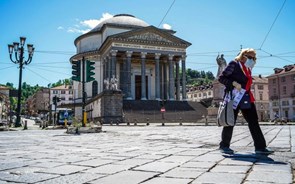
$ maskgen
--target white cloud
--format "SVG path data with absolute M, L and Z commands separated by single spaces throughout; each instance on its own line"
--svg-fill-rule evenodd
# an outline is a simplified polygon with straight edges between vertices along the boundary
M 61 30 L 65 29 L 61 26 L 60 26 L 56 29 Z
M 171 30 L 170 29 L 173 27 L 170 25 L 165 23 L 165 25 L 164 23 L 162 27 L 165 29 Z
M 110 18 L 114 16 L 109 13 L 103 13 L 101 18 L 99 19 L 92 19 L 84 20 L 74 19 L 79 23 L 77 24 L 76 24 L 72 27 L 68 27 L 67 32 L 72 33 L 81 33 L 83 34 L 88 32 L 95 27 L 100 23 L 105 20 L 109 19 Z

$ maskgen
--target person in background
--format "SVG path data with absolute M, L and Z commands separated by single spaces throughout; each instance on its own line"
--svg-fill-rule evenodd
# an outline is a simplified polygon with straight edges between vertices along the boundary
M 254 142 L 255 152 L 257 154 L 270 154 L 274 152 L 271 149 L 267 148 L 265 139 L 258 122 L 258 117 L 256 109 L 254 102 L 255 100 L 253 95 L 251 91 L 252 79 L 251 71 L 256 63 L 256 51 L 251 48 L 242 49 L 236 58 L 228 64 L 218 79 L 220 83 L 224 84 L 226 88 L 225 91 L 230 91 L 235 88 L 240 91 L 242 88 L 246 90 L 245 94 L 248 94 L 250 97 L 250 102 L 251 106 L 247 109 L 241 109 L 241 106 L 239 104 L 234 111 L 235 121 L 240 110 L 241 110 L 243 116 L 247 122 L 252 137 Z M 230 144 L 233 132 L 233 126 L 229 126 L 227 127 L 223 127 L 221 138 L 220 147 L 220 151 L 223 153 L 233 154 L 235 152 L 230 148 Z

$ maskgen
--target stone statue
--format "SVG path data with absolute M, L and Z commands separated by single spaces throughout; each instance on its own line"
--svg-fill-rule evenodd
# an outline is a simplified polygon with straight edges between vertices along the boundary
M 109 80 L 107 77 L 106 79 L 104 79 L 105 90 L 109 90 L 110 85 Z
M 113 75 L 110 81 L 110 89 L 113 90 L 118 90 L 118 79 Z
M 217 79 L 219 77 L 225 68 L 227 64 L 226 61 L 223 56 L 224 56 L 222 53 L 220 57 L 218 53 L 218 55 L 216 59 L 218 66 L 218 71 L 216 77 Z

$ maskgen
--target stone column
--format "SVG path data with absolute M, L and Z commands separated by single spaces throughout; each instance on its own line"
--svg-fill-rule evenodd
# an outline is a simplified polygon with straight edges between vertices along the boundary
M 168 59 L 169 57 L 168 61 L 169 59 L 168 63 L 169 61 L 169 100 L 175 100 L 175 92 L 174 87 L 175 89 L 174 74 L 174 64 L 173 57 L 174 55 L 169 54 Z
M 160 70 L 159 63 L 160 55 L 162 54 L 158 53 L 155 53 L 155 88 L 156 100 L 160 100 Z
M 164 97 L 164 84 L 163 80 L 164 82 L 163 75 L 163 62 L 160 62 L 160 64 L 159 69 L 160 67 L 159 71 L 160 85 L 160 97 L 163 101 Z
M 111 63 L 109 55 L 107 58 L 107 79 L 110 80 L 111 76 Z
M 116 72 L 116 65 L 117 61 L 116 60 L 116 56 L 118 51 L 116 50 L 111 50 L 110 54 L 111 52 L 111 73 L 110 78 L 114 77 L 112 76 L 114 75 L 117 79 Z
M 131 51 L 127 51 L 126 53 L 127 59 L 126 70 L 127 74 L 126 72 L 127 76 L 126 74 L 127 78 L 126 76 L 127 88 L 127 98 L 125 99 L 130 100 L 132 99 L 131 94 L 131 57 L 133 52 Z
M 182 100 L 185 101 L 186 99 L 186 65 L 185 63 L 186 55 L 183 55 L 182 58 Z
M 141 52 L 141 100 L 147 100 L 146 95 L 146 65 L 145 67 L 146 55 L 148 53 L 144 52 Z
M 168 89 L 167 84 L 167 63 L 166 59 L 163 63 L 163 80 L 164 78 L 163 85 L 163 89 L 164 99 L 167 100 L 168 98 L 168 91 L 167 87 Z
M 179 70 L 179 60 L 177 60 L 175 64 L 176 64 L 176 100 L 178 100 L 179 102 L 180 98 L 180 85 Z

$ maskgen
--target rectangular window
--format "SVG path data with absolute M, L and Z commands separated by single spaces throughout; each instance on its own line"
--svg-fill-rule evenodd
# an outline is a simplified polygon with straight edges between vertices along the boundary
M 285 82 L 286 81 L 286 77 L 284 75 L 281 79 L 282 82 Z
M 263 90 L 263 85 L 258 85 L 258 90 Z
M 64 101 L 65 101 L 65 97 L 61 97 L 61 100 Z
M 273 84 L 276 84 L 276 79 L 273 79 Z
M 201 97 L 201 93 L 199 93 L 199 97 Z
M 58 91 L 54 90 L 53 93 L 54 94 L 58 94 Z
M 194 94 L 194 97 L 197 97 L 197 94 Z
M 208 92 L 209 97 L 211 94 L 211 92 Z
M 63 91 L 62 89 L 61 94 L 66 94 L 64 90 Z
M 73 94 L 73 91 L 71 90 L 70 89 L 69 94 Z
M 295 73 L 292 77 L 293 81 L 295 81 Z
M 277 91 L 276 93 L 276 88 L 273 88 L 273 94 L 276 95 Z
M 287 93 L 287 87 L 285 86 L 283 86 L 283 94 L 286 95 Z
M 262 100 L 263 100 L 263 94 L 261 92 L 259 95 L 259 99 Z
M 274 106 L 278 106 L 278 102 L 277 101 L 273 101 L 272 104 Z
M 289 105 L 289 101 L 282 101 L 282 105 L 284 106 L 288 106 Z

